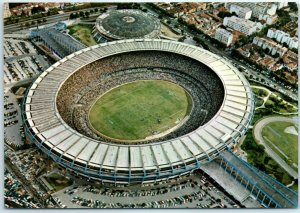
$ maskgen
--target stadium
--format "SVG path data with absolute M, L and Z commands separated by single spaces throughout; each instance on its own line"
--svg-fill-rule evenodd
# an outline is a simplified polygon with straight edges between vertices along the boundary
M 119 40 L 126 39 L 159 38 L 160 32 L 160 21 L 154 16 L 143 12 L 139 10 L 131 10 L 125 9 L 123 10 L 113 10 L 106 13 L 101 14 L 96 20 L 94 31 L 93 31 L 95 39 L 98 41 L 106 41 Z
M 37 78 L 28 91 L 23 103 L 22 115 L 27 138 L 34 143 L 45 153 L 62 166 L 75 173 L 98 181 L 123 183 L 154 182 L 175 177 L 192 172 L 218 156 L 224 150 L 233 146 L 246 132 L 253 116 L 254 98 L 248 82 L 238 70 L 222 58 L 201 48 L 186 44 L 167 40 L 151 39 L 131 39 L 101 44 L 78 51 L 62 59 L 50 67 Z

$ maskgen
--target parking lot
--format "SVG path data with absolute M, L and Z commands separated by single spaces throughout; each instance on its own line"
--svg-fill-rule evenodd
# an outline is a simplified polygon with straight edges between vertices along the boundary
M 4 83 L 7 84 L 13 83 L 36 75 L 44 70 L 50 66 L 50 64 L 45 56 L 40 55 L 37 51 L 33 44 L 26 40 L 9 38 L 5 38 L 4 41 Z
M 62 207 L 69 208 L 222 208 L 226 207 L 231 208 L 238 208 L 239 206 L 211 183 L 203 176 L 199 174 L 193 176 L 180 178 L 163 183 L 138 185 L 127 186 L 129 187 L 102 185 L 96 185 L 85 183 L 76 183 L 73 185 L 51 195 Z
M 21 111 L 14 94 L 9 91 L 4 95 L 4 125 L 5 129 L 4 130 L 4 134 L 5 142 L 9 145 L 15 147 L 23 146 L 25 138 L 24 131 L 22 126 L 21 117 Z

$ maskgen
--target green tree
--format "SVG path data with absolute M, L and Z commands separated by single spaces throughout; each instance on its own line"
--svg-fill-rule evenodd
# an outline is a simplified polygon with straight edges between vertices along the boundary
M 225 11 L 220 11 L 218 15 L 220 18 L 224 19 L 225 17 L 229 17 L 233 16 L 233 14 L 229 12 Z
M 85 15 L 87 18 L 90 16 L 90 13 L 87 11 L 86 10 Z
M 264 54 L 269 54 L 270 53 L 270 49 L 269 48 L 265 48 L 264 52 L 266 53 Z

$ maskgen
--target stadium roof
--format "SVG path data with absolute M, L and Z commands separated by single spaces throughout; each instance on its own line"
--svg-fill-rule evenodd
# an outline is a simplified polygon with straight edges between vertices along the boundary
M 241 73 L 224 59 L 206 50 L 187 44 L 167 40 L 151 39 L 137 39 L 116 41 L 89 47 L 74 53 L 59 61 L 50 67 L 38 77 L 29 90 L 25 102 L 25 120 L 34 138 L 48 150 L 47 154 L 54 158 L 55 154 L 69 162 L 75 163 L 96 168 L 115 170 L 132 171 L 136 170 L 143 171 L 166 168 L 174 168 L 180 165 L 188 165 L 192 162 L 204 163 L 218 155 L 219 151 L 232 146 L 246 131 L 251 121 L 254 108 L 254 99 L 249 84 Z M 98 141 L 81 134 L 70 127 L 61 117 L 56 106 L 56 97 L 59 89 L 66 79 L 80 68 L 92 62 L 111 55 L 125 52 L 151 50 L 172 52 L 190 57 L 210 67 L 220 78 L 223 83 L 225 92 L 223 104 L 217 114 L 208 122 L 194 131 L 186 135 L 166 141 L 135 145 L 124 145 Z
M 159 20 L 155 17 L 139 10 L 114 10 L 103 14 L 98 17 L 96 21 L 96 28 L 100 34 L 109 39 L 119 40 L 123 39 L 144 38 L 157 38 L 160 33 L 160 24 Z

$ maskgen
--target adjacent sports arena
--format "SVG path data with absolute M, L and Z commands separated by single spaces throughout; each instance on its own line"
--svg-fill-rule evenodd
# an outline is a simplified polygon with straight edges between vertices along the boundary
M 159 38 L 160 32 L 160 27 L 161 25 L 159 19 L 152 15 L 143 12 L 139 10 L 130 10 L 124 9 L 126 10 L 113 10 L 106 13 L 101 14 L 97 19 L 95 25 L 94 33 L 96 40 L 101 41 L 108 41 L 126 39 L 131 39 L 154 38 Z
M 78 51 L 55 63 L 39 76 L 28 91 L 23 106 L 23 119 L 27 138 L 33 142 L 45 153 L 62 166 L 77 174 L 100 181 L 125 183 L 142 182 L 153 182 L 178 176 L 191 172 L 218 156 L 224 149 L 232 147 L 247 130 L 252 119 L 254 107 L 254 98 L 248 82 L 238 70 L 222 58 L 210 52 L 191 45 L 167 40 L 149 39 L 132 39 L 101 44 Z

